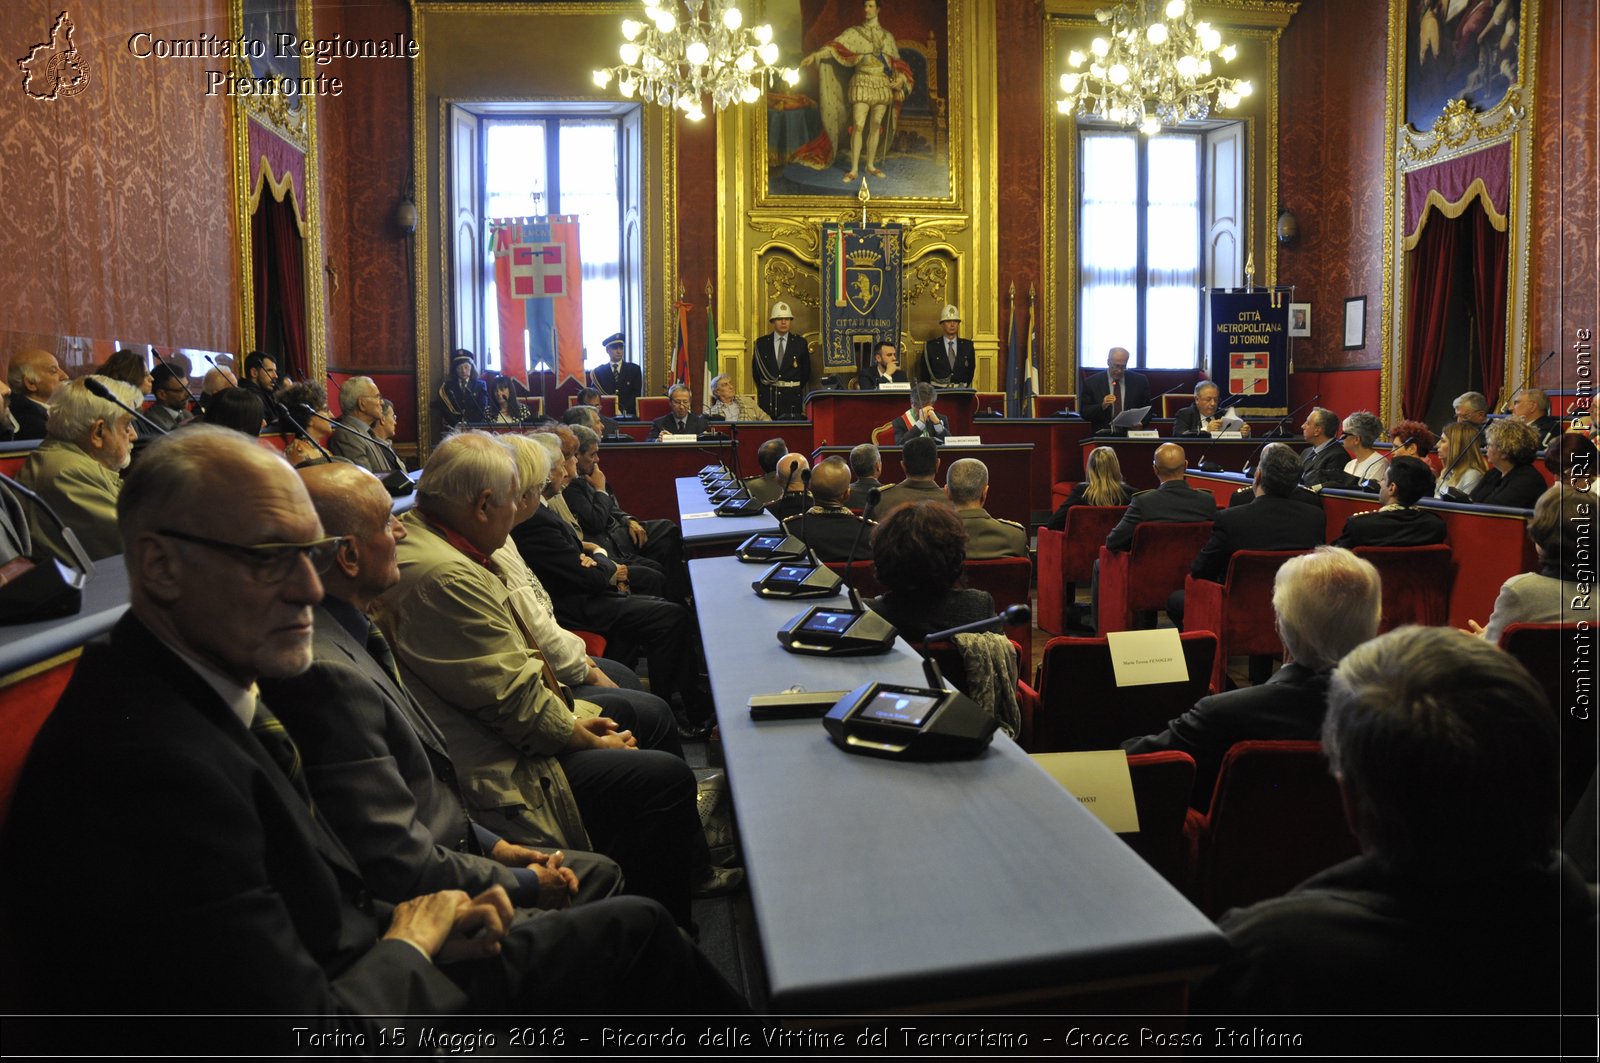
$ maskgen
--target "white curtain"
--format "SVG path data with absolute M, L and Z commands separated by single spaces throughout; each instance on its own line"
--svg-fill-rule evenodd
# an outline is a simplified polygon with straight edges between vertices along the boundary
M 550 213 L 547 186 L 546 126 L 543 122 L 492 121 L 484 123 L 485 160 L 483 177 L 485 218 L 518 217 L 538 217 Z M 499 369 L 500 363 L 497 292 L 494 277 L 493 252 L 485 228 L 483 246 L 485 309 L 485 350 L 480 352 L 483 368 Z
M 560 125 L 560 213 L 579 216 L 583 298 L 583 326 L 587 368 L 609 361 L 601 340 L 623 328 L 621 276 L 621 190 L 619 184 L 619 126 L 615 119 L 563 120 Z
M 1083 134 L 1082 145 L 1080 244 L 1080 365 L 1104 366 L 1107 353 L 1113 347 L 1135 348 L 1137 343 L 1137 155 L 1134 134 L 1092 131 Z
M 1145 366 L 1153 368 L 1188 368 L 1197 364 L 1201 275 L 1200 265 L 1199 138 L 1192 136 L 1159 136 L 1150 137 L 1147 146 L 1148 199 L 1147 214 L 1147 272 L 1145 318 Z

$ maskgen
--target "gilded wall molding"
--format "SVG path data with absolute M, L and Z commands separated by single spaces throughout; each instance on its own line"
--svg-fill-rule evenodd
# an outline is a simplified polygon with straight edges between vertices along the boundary
M 1536 99 L 1538 71 L 1537 51 L 1542 17 L 1541 0 L 1523 0 L 1518 55 L 1519 83 L 1513 84 L 1493 107 L 1480 112 L 1461 100 L 1451 100 L 1429 129 L 1419 131 L 1406 122 L 1405 46 L 1407 29 L 1405 0 L 1389 0 L 1386 142 L 1393 152 L 1385 169 L 1384 281 L 1385 328 L 1382 333 L 1380 407 L 1391 422 L 1401 416 L 1401 385 L 1406 369 L 1406 338 L 1408 276 L 1405 243 L 1405 174 L 1502 143 L 1509 143 L 1508 265 L 1505 352 L 1502 389 L 1511 388 L 1532 370 L 1534 354 L 1529 348 L 1532 212 L 1536 137 L 1534 109 L 1523 102 Z

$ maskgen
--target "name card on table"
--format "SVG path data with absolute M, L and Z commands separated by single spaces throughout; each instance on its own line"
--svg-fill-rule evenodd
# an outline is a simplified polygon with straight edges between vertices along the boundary
M 1134 439 L 1149 439 L 1160 438 L 1160 434 L 1157 430 L 1149 429 L 1141 430 L 1135 429 L 1128 432 L 1127 438 Z
M 1126 754 L 1121 749 L 1093 751 L 1033 754 L 1031 758 L 1108 828 L 1117 833 L 1136 833 L 1140 830 Z
M 690 433 L 673 433 L 664 431 L 658 437 L 658 442 L 679 443 L 695 443 L 699 442 L 698 434 Z
M 1112 657 L 1115 681 L 1118 687 L 1184 682 L 1189 678 L 1179 630 L 1171 627 L 1148 630 L 1107 633 L 1108 647 Z
M 945 446 L 960 446 L 965 447 L 982 445 L 981 437 L 976 435 L 969 435 L 967 436 L 947 436 L 943 444 Z

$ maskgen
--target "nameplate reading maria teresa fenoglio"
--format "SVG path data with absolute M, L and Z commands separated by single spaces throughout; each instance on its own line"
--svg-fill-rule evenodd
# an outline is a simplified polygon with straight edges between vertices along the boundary
M 1114 632 L 1107 633 L 1108 647 L 1112 657 L 1115 680 L 1118 687 L 1184 682 L 1189 678 L 1180 634 L 1177 629 L 1168 627 L 1149 630 Z

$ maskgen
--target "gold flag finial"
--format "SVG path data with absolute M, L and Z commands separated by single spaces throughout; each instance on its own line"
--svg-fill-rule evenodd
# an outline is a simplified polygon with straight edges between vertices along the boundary
M 871 197 L 867 181 L 865 175 L 863 175 L 857 197 L 861 205 L 861 223 L 863 227 L 867 226 L 867 205 Z

